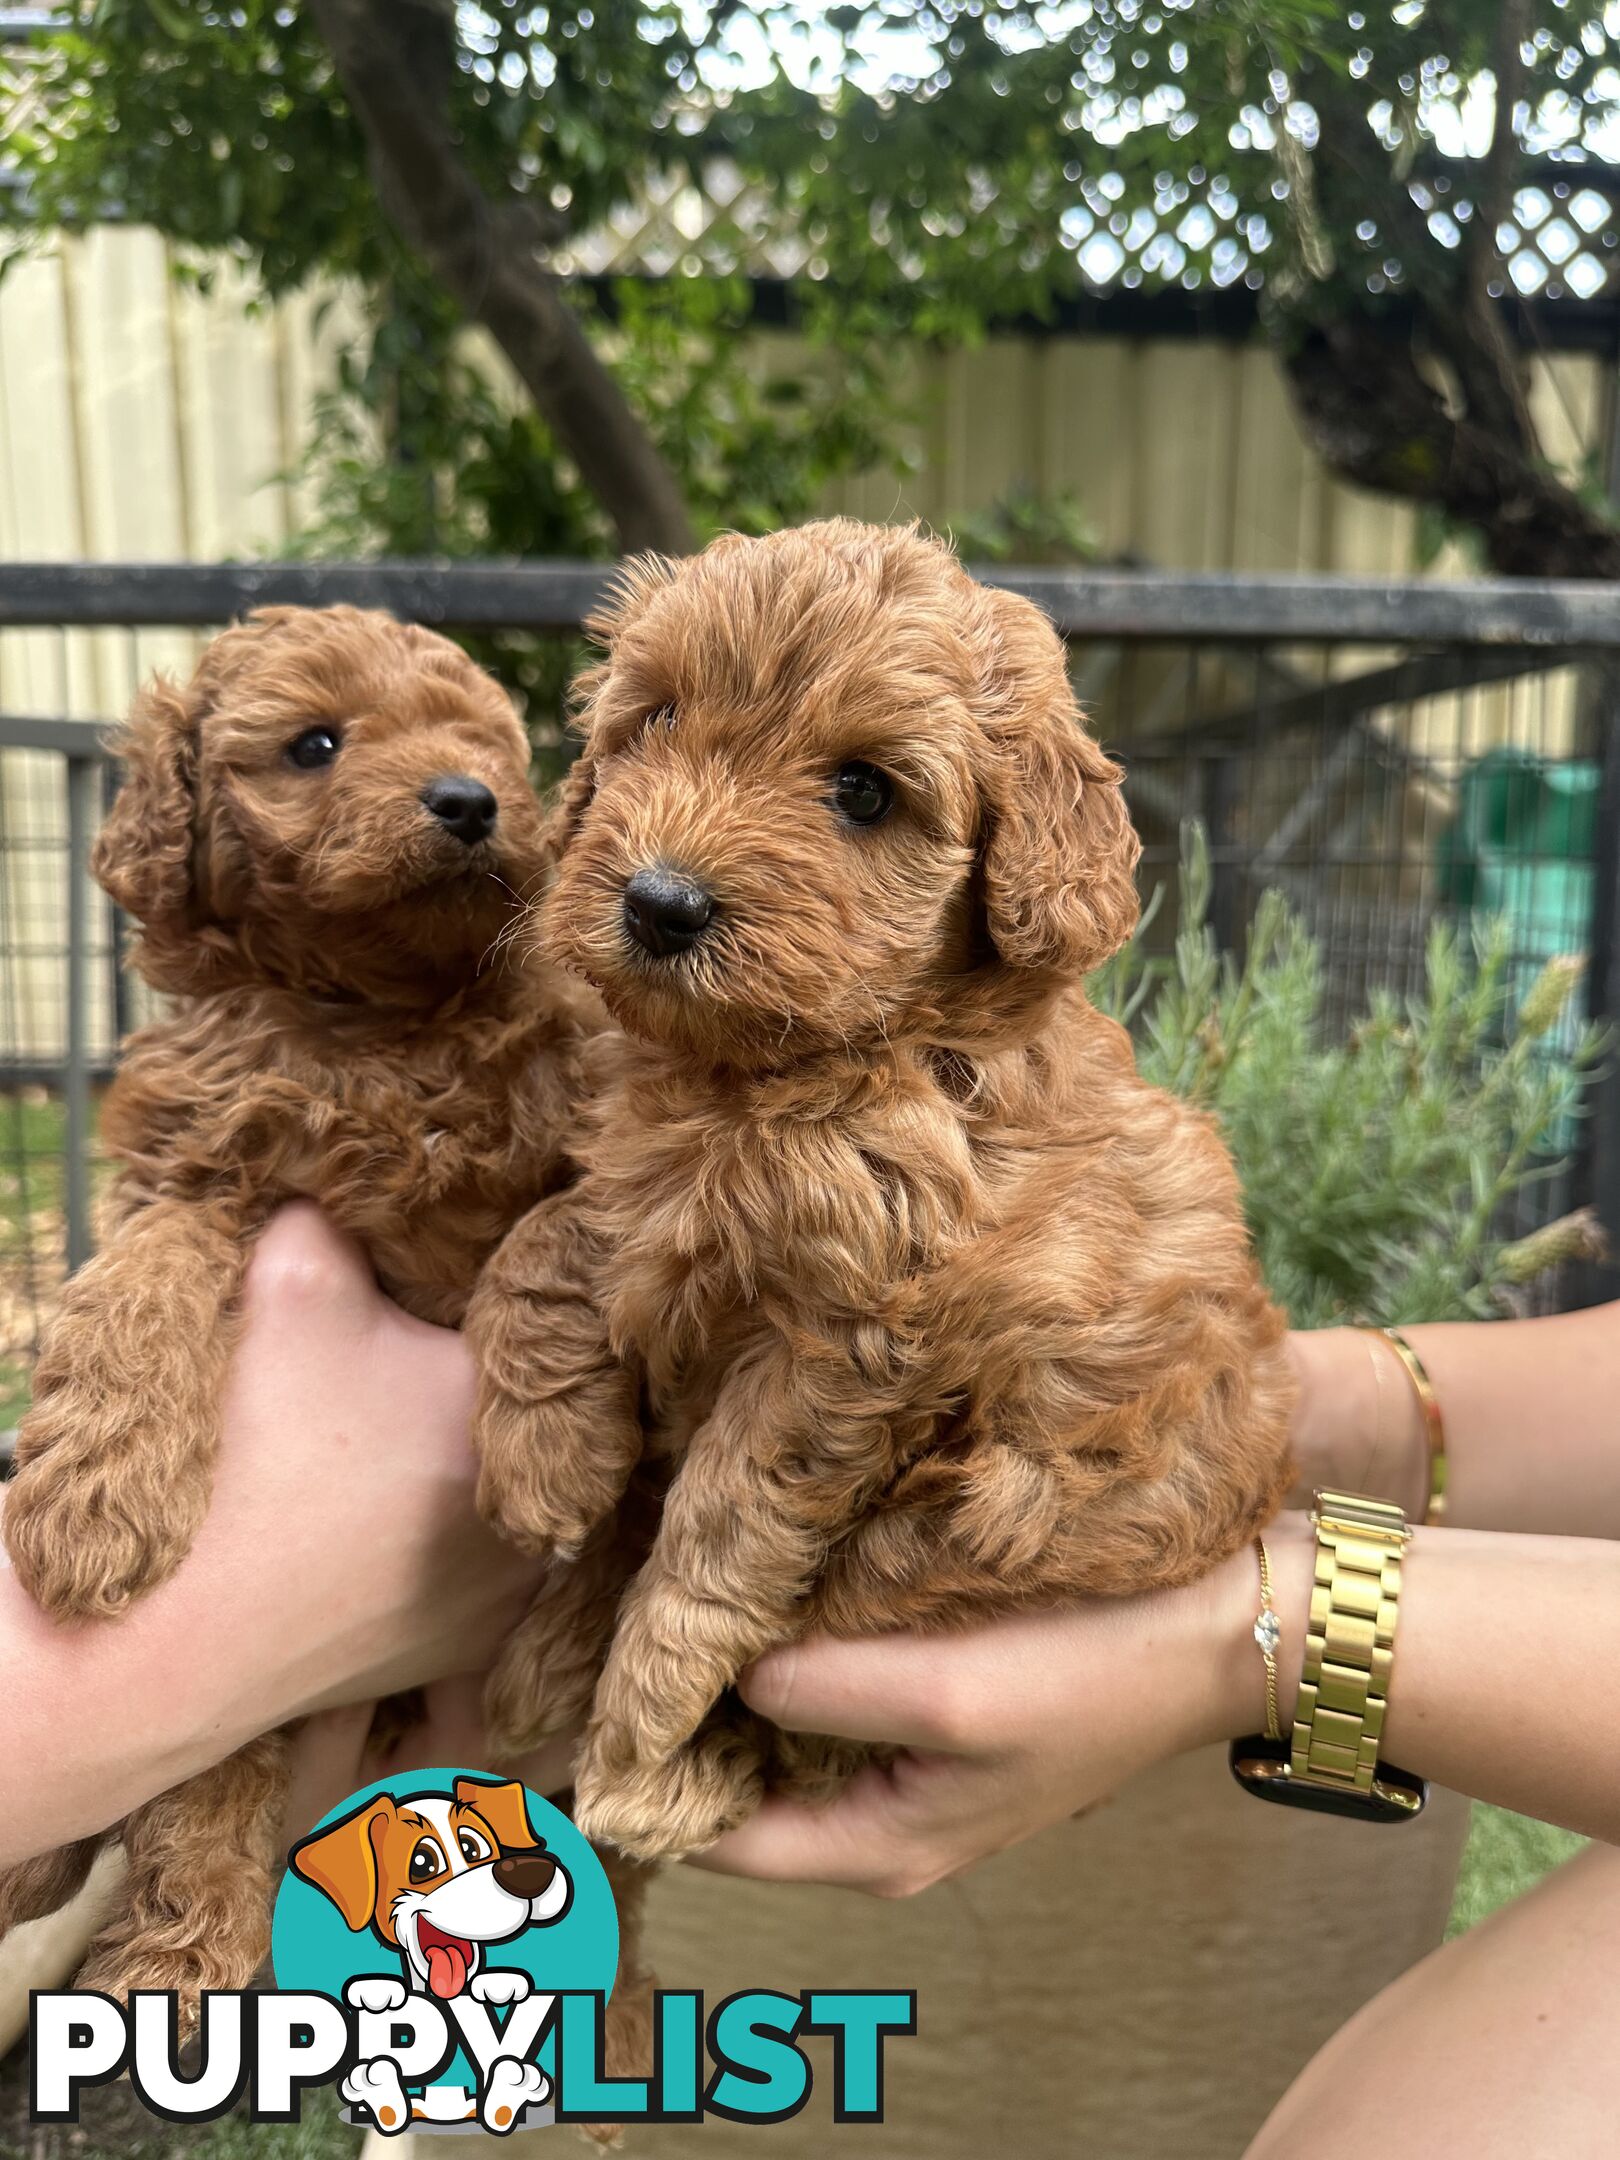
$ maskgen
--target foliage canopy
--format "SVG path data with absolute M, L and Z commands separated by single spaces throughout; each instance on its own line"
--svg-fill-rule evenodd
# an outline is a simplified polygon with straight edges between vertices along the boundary
M 329 470 L 330 539 L 392 547 L 599 549 L 611 542 L 685 545 L 720 522 L 757 526 L 801 516 L 833 473 L 893 456 L 897 339 L 971 340 L 994 319 L 1049 312 L 1093 283 L 1257 288 L 1308 432 L 1338 469 L 1473 526 L 1498 567 L 1593 571 L 1613 539 L 1605 514 L 1547 472 L 1501 298 L 1510 283 L 1496 242 L 1519 193 L 1548 161 L 1601 157 L 1620 134 L 1617 47 L 1599 0 L 1412 0 L 1348 10 L 1332 0 L 935 0 L 931 6 L 748 4 L 535 7 L 529 0 L 235 0 L 79 0 L 65 25 L 42 32 L 6 148 L 23 182 L 20 218 L 35 229 L 130 215 L 199 251 L 235 250 L 273 295 L 318 275 L 352 280 L 366 297 L 372 336 L 338 393 L 351 410 Z M 574 270 L 580 238 L 676 179 L 713 191 L 719 178 L 737 213 L 708 220 L 659 281 L 585 279 Z M 741 339 L 766 251 L 793 253 L 792 304 L 810 351 L 768 379 Z M 466 323 L 481 321 L 506 353 L 533 406 L 455 352 Z M 600 461 L 595 445 L 617 433 L 625 455 Z

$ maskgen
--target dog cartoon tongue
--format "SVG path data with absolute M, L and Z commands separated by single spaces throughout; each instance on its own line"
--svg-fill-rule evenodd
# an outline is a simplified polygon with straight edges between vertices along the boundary
M 465 1985 L 471 1960 L 472 1946 L 466 1940 L 449 1935 L 425 1919 L 419 1923 L 418 1943 L 427 1964 L 429 1989 L 436 1998 L 447 2000 L 459 1994 Z

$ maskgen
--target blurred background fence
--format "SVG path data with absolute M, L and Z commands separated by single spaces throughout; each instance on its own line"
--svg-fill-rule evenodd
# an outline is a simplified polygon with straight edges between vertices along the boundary
M 1588 955 L 1587 990 L 1547 1052 L 1556 1056 L 1586 1017 L 1620 1010 L 1612 956 L 1620 869 L 1620 596 L 1605 586 L 993 568 L 978 573 L 1037 599 L 1068 639 L 1075 683 L 1099 734 L 1127 762 L 1130 805 L 1144 840 L 1143 889 L 1170 888 L 1149 937 L 1162 954 L 1173 938 L 1180 827 L 1197 818 L 1210 839 L 1213 923 L 1223 947 L 1237 953 L 1262 890 L 1280 887 L 1320 944 L 1327 1034 L 1343 1033 L 1377 990 L 1416 991 L 1430 927 L 1508 917 L 1518 990 L 1555 954 Z M 92 1247 L 96 1180 L 95 1105 L 122 1034 L 148 1010 L 144 994 L 118 966 L 123 926 L 87 875 L 87 849 L 116 778 L 99 736 L 154 666 L 184 672 L 211 631 L 254 604 L 356 601 L 448 629 L 507 667 L 544 755 L 559 743 L 554 683 L 605 571 L 600 564 L 49 565 L 8 565 L 0 589 L 0 1430 L 21 1404 L 41 1321 L 65 1272 Z M 1519 1196 L 1515 1234 L 1590 1201 L 1620 1230 L 1620 1082 L 1600 1080 L 1587 1125 L 1559 1136 L 1563 1166 Z
M 1005 323 L 965 347 L 908 339 L 894 355 L 904 381 L 888 455 L 871 470 L 843 472 L 818 493 L 819 508 L 879 520 L 914 513 L 937 525 L 979 516 L 1007 498 L 1073 499 L 1099 558 L 1189 569 L 1403 575 L 1423 559 L 1444 575 L 1477 567 L 1463 537 L 1425 530 L 1419 509 L 1336 478 L 1303 436 L 1274 357 L 1255 334 L 1255 294 L 1244 290 L 1151 296 L 1122 290 L 1057 309 L 1051 320 Z M 320 494 L 309 451 L 322 437 L 322 404 L 365 331 L 360 295 L 321 279 L 271 301 L 229 254 L 196 255 L 142 225 L 100 224 L 53 238 L 10 264 L 0 285 L 0 559 L 217 560 L 305 549 Z M 1526 393 L 1548 456 L 1560 469 L 1612 480 L 1620 471 L 1620 387 L 1615 306 L 1607 296 L 1546 304 L 1524 363 Z M 669 221 L 703 224 L 714 207 L 690 188 L 653 207 L 651 232 L 633 219 L 585 252 L 579 270 L 656 282 Z M 818 363 L 807 340 L 784 326 L 781 277 L 753 280 L 754 319 L 742 341 L 750 372 L 766 381 Z M 459 347 L 514 408 L 522 395 L 486 334 L 469 329 Z

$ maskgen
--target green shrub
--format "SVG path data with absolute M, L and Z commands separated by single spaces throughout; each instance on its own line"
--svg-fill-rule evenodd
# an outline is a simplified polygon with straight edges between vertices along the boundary
M 1581 980 L 1578 958 L 1551 960 L 1511 1012 L 1511 937 L 1506 923 L 1492 923 L 1471 945 L 1442 925 L 1430 933 L 1424 993 L 1405 1000 L 1381 992 L 1345 1040 L 1333 1039 L 1323 1024 L 1324 984 L 1318 948 L 1280 893 L 1262 897 L 1241 966 L 1220 954 L 1207 920 L 1211 880 L 1203 832 L 1189 825 L 1183 836 L 1180 917 L 1173 958 L 1149 959 L 1144 936 L 1160 895 L 1131 945 L 1092 980 L 1096 1002 L 1133 1027 L 1142 1075 L 1209 1109 L 1218 1118 L 1239 1170 L 1250 1226 L 1267 1283 L 1297 1326 L 1483 1317 L 1500 1312 L 1505 1291 L 1560 1260 L 1592 1249 L 1590 1219 L 1576 1215 L 1518 1242 L 1501 1235 L 1508 1200 L 1561 1167 L 1550 1143 L 1576 1116 L 1601 1038 L 1588 1026 L 1566 1052 L 1548 1042 Z

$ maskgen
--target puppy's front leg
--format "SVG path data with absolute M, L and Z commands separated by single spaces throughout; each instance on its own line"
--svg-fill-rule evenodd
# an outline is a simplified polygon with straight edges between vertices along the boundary
M 478 1497 L 481 1511 L 492 1526 L 525 1551 L 571 1558 L 617 1505 L 642 1452 L 634 1379 L 613 1352 L 598 1307 L 604 1273 L 600 1242 L 588 1224 L 581 1188 L 542 1201 L 515 1228 L 485 1266 L 463 1326 L 479 1366 L 474 1435 L 482 1460 Z
M 189 1548 L 207 1509 L 235 1308 L 250 1245 L 244 1215 L 227 1203 L 158 1200 L 135 1211 L 106 1246 L 68 1282 L 35 1370 L 33 1403 L 19 1425 L 16 1478 L 7 1489 L 1 1532 L 22 1586 L 43 1609 L 55 1616 L 111 1616 L 171 1574 Z
M 584 1724 L 612 1636 L 623 1591 L 649 1547 L 652 1532 L 635 1519 L 648 1511 L 636 1505 L 637 1487 L 633 1481 L 623 1508 L 595 1528 L 577 1559 L 553 1567 L 529 1609 L 505 1643 L 485 1689 L 484 1708 L 492 1761 L 509 1763 L 548 1739 Z
M 195 2030 L 202 1991 L 246 1989 L 268 1953 L 281 1823 L 289 1776 L 289 1733 L 286 1729 L 257 1738 L 221 1763 L 137 1808 L 122 1828 L 127 1870 L 116 1911 L 91 1944 L 76 1984 L 123 1998 L 136 1990 L 177 1993 L 181 2034 Z
M 806 1426 L 785 1355 L 734 1369 L 671 1487 L 654 1547 L 625 1601 L 577 1773 L 580 1827 L 639 1859 L 670 1857 L 700 1849 L 751 1813 L 762 1789 L 759 1750 L 748 1729 L 722 1721 L 693 1743 L 711 1708 L 755 1656 L 796 1633 L 804 1598 L 822 1563 L 829 1524 L 844 1520 L 874 1476 L 889 1430 L 886 1418 L 820 1413 Z

